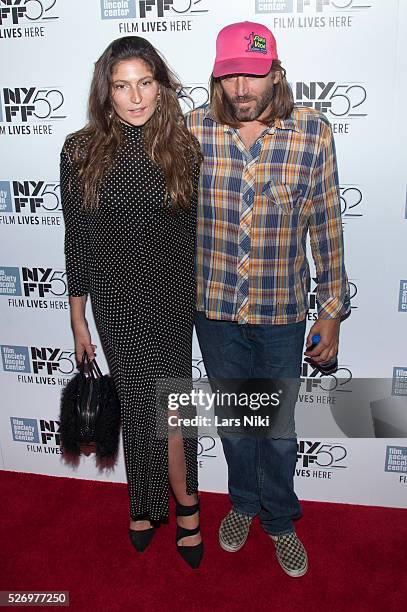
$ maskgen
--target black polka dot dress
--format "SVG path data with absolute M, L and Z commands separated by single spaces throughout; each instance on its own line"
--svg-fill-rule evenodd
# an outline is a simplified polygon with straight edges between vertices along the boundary
M 157 435 L 156 408 L 156 384 L 159 379 L 190 379 L 192 335 L 195 300 L 194 262 L 195 242 L 196 201 L 192 202 L 191 211 L 171 212 L 165 203 L 165 181 L 162 171 L 151 162 L 143 147 L 143 128 L 122 124 L 123 142 L 112 169 L 105 178 L 97 210 L 91 213 L 84 210 L 78 189 L 73 160 L 74 139 L 68 139 L 61 153 L 61 189 L 65 228 L 65 252 L 69 294 L 76 297 L 90 293 L 94 317 L 109 366 L 119 394 L 122 416 L 123 443 L 130 502 L 130 515 L 133 519 L 144 518 L 159 520 L 167 517 L 169 508 L 168 459 L 168 441 L 166 436 Z M 197 491 L 197 437 L 183 436 L 187 475 L 187 494 Z M 197 184 L 199 172 L 196 168 L 195 177 Z

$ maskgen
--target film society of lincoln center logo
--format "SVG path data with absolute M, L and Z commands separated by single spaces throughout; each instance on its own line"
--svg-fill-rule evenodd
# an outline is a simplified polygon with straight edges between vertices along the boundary
M 1 345 L 2 368 L 5 373 L 17 374 L 17 379 L 18 383 L 47 385 L 54 386 L 65 386 L 76 368 L 75 361 L 75 355 L 73 350 L 56 347 L 26 346 L 8 345 Z
M 399 300 L 398 311 L 407 313 L 407 280 L 400 280 L 399 296 Z
M 309 28 L 315 29 L 322 28 L 348 28 L 354 25 L 356 15 L 366 11 L 371 7 L 370 3 L 359 0 L 255 0 L 255 13 L 258 14 L 272 13 L 271 24 L 272 29 Z
M 35 452 L 47 454 L 62 454 L 60 447 L 60 424 L 58 420 L 44 419 L 37 419 L 12 416 L 10 420 L 12 439 L 14 442 L 25 443 L 27 452 Z
M 47 226 L 54 225 L 62 225 L 62 213 L 59 181 L 37 180 L 5 181 L 0 180 L 0 224 L 20 226 L 25 225 Z
M 65 100 L 63 92 L 60 88 L 56 87 L 37 86 L 27 85 L 28 86 L 6 87 L 0 87 L 0 134 L 22 135 L 41 134 L 51 135 L 54 122 L 66 119 L 64 104 Z
M 387 446 L 386 449 L 385 464 L 384 471 L 394 473 L 399 475 L 399 482 L 402 483 L 407 484 L 407 447 L 397 446 Z
M 0 39 L 37 38 L 45 37 L 47 32 L 48 24 L 56 21 L 59 17 L 57 13 L 57 4 L 59 0 L 0 0 Z
M 407 396 L 407 367 L 399 367 L 395 366 L 397 367 L 393 367 L 392 390 L 392 395 L 397 396 Z
M 68 292 L 66 276 L 66 270 L 43 267 L 24 267 L 0 266 L 0 298 L 7 299 L 7 303 L 10 308 L 23 308 L 44 309 L 67 310 L 68 306 L 67 298 Z
M 123 34 L 173 31 L 171 32 L 191 31 L 195 18 L 208 13 L 207 0 L 100 0 L 101 8 L 101 18 L 105 20 L 129 20 L 118 22 L 118 31 Z

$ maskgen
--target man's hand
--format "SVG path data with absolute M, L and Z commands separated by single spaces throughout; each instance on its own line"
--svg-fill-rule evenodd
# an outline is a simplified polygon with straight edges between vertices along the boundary
M 305 355 L 311 359 L 315 363 L 320 364 L 328 362 L 336 356 L 338 352 L 339 338 L 340 318 L 334 319 L 318 319 L 311 328 L 307 337 L 306 344 L 307 348 Z M 321 339 L 317 346 L 312 350 L 308 352 L 308 347 L 312 346 L 312 335 L 319 334 Z

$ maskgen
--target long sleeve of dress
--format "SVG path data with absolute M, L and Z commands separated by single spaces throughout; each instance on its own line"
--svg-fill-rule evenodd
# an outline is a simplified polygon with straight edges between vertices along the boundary
M 83 206 L 83 201 L 78 189 L 78 185 L 67 144 L 65 144 L 61 152 L 60 165 L 60 180 L 62 207 L 65 226 L 65 248 L 66 268 L 68 284 L 68 292 L 70 296 L 79 296 L 86 295 L 90 290 L 89 275 L 89 230 L 86 215 Z

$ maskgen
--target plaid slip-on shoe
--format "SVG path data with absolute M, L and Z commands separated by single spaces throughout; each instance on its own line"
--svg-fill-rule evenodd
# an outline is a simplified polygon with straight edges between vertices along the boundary
M 219 542 L 222 549 L 229 552 L 235 552 L 242 548 L 248 536 L 250 527 L 252 521 L 252 517 L 238 512 L 232 508 L 230 511 L 222 521 L 219 530 Z
M 303 545 L 297 536 L 295 530 L 286 534 L 276 536 L 269 534 L 275 545 L 277 560 L 284 571 L 291 577 L 298 577 L 302 576 L 307 572 L 308 566 L 308 561 L 307 554 Z

